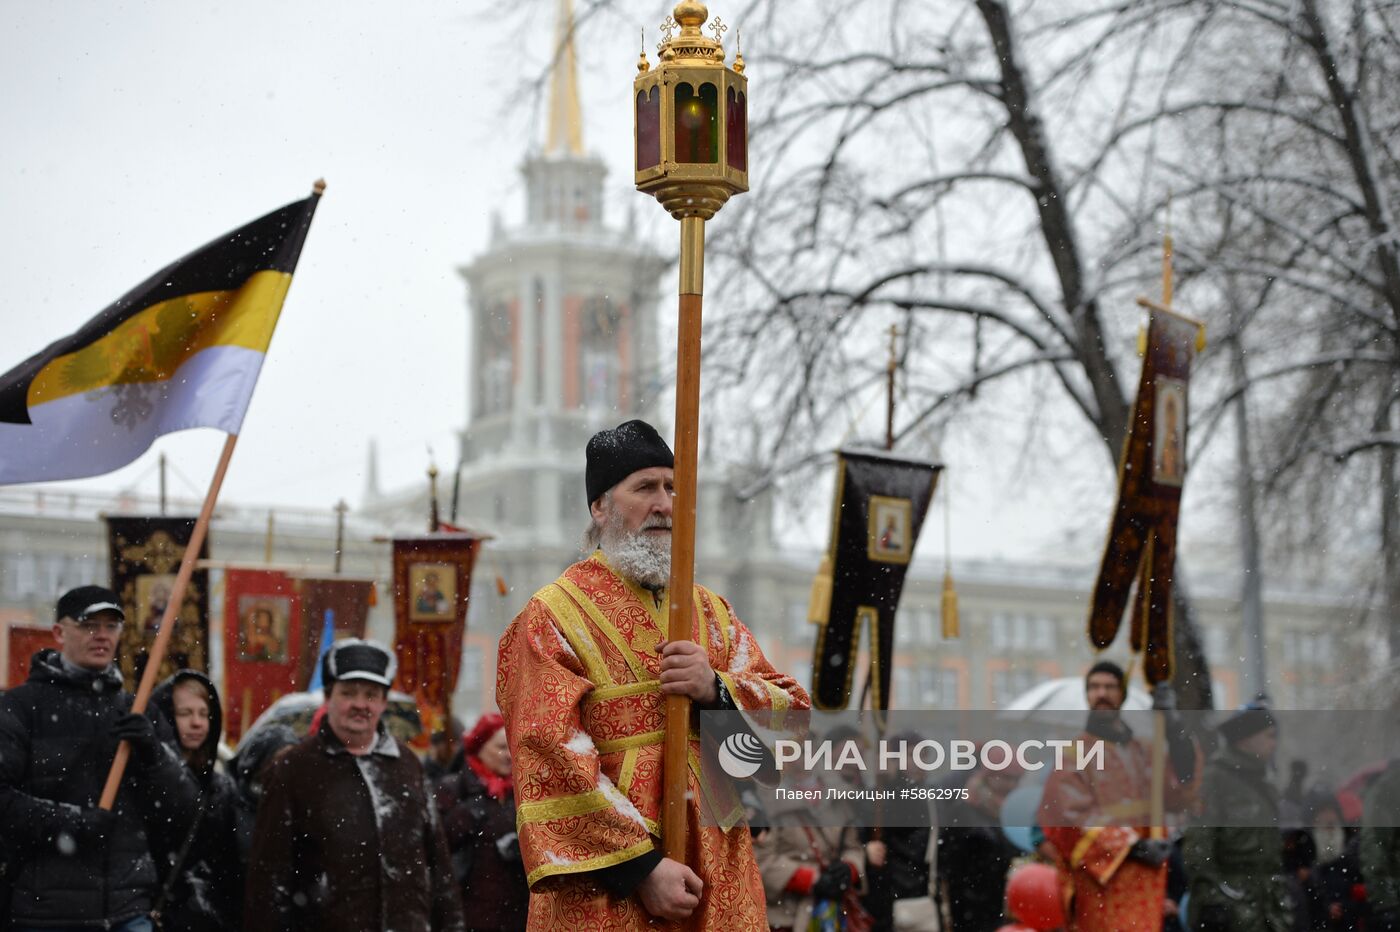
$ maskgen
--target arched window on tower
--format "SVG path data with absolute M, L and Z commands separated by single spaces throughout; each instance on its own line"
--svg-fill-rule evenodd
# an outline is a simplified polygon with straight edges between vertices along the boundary
M 580 364 L 580 397 L 585 408 L 591 411 L 617 410 L 620 401 L 621 363 L 618 350 L 618 330 L 621 318 L 618 307 L 606 297 L 595 297 L 587 300 L 583 307 L 582 342 Z
M 477 355 L 478 389 L 475 408 L 478 416 L 487 416 L 506 412 L 510 409 L 513 371 L 512 310 L 503 300 L 490 303 L 478 330 L 479 344 Z

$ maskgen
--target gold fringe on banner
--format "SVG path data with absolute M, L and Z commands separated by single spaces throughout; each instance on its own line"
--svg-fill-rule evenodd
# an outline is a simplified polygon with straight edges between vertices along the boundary
M 833 564 L 830 555 L 824 555 L 813 581 L 809 602 L 808 621 L 814 624 L 825 625 L 828 620 L 833 591 Z
M 944 577 L 941 601 L 941 623 L 943 640 L 957 639 L 960 635 L 958 600 L 951 571 L 947 570 Z

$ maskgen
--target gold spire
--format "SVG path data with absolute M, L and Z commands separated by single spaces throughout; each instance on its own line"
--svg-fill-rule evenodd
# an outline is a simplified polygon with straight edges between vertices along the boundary
M 570 0 L 560 0 L 553 51 L 554 59 L 551 74 L 546 154 L 584 155 L 575 48 L 573 35 L 574 27 Z

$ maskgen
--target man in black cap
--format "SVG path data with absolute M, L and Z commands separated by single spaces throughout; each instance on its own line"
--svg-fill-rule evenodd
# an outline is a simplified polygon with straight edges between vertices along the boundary
M 14 930 L 96 926 L 128 932 L 151 930 L 148 914 L 160 882 L 164 859 L 194 816 L 198 789 L 168 741 L 174 740 L 168 724 L 154 709 L 150 718 L 130 712 L 134 697 L 122 690 L 122 676 L 113 662 L 125 617 L 116 593 L 94 585 L 70 590 L 58 600 L 53 631 L 57 646 L 35 653 L 27 682 L 0 697 L 0 837 L 15 865 L 11 915 Z M 111 812 L 96 808 L 119 740 L 131 743 L 131 761 Z
M 387 732 L 381 722 L 397 667 L 392 654 L 374 641 L 351 639 L 336 642 L 322 660 L 327 710 L 319 729 L 271 765 L 254 831 L 244 914 L 257 918 L 258 929 L 298 932 L 355 930 L 359 932 L 460 932 L 464 927 L 462 908 L 443 835 L 427 793 L 422 768 L 415 754 Z
M 775 671 L 725 600 L 699 585 L 686 595 L 695 605 L 695 638 L 667 642 L 674 465 L 671 451 L 652 426 L 636 419 L 595 435 L 587 445 L 586 489 L 591 521 L 584 540 L 592 554 L 536 594 L 500 639 L 497 702 L 505 718 L 515 777 L 520 845 L 531 890 L 529 929 L 647 930 L 659 919 L 690 919 L 690 929 L 766 929 L 765 896 L 739 801 L 729 784 L 701 783 L 693 768 L 689 776 L 686 863 L 662 857 L 658 840 L 665 694 L 685 695 L 701 709 L 785 710 L 809 708 L 809 698 L 796 681 Z M 699 760 L 699 742 L 691 740 L 692 754 Z
M 1279 828 L 1279 795 L 1267 772 L 1278 741 L 1277 723 L 1262 699 L 1247 704 L 1218 727 L 1224 742 L 1206 768 L 1201 791 L 1205 813 L 1184 833 L 1183 862 L 1190 881 L 1188 928 L 1202 932 L 1230 932 L 1234 930 L 1257 930 L 1261 932 L 1290 932 L 1294 928 L 1292 906 L 1283 861 L 1283 838 Z

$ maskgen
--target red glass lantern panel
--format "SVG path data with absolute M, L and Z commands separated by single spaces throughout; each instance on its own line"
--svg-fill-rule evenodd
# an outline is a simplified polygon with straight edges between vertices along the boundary
M 640 171 L 660 164 L 660 93 L 658 87 L 653 87 L 637 92 L 636 101 L 636 170 Z
M 726 160 L 729 167 L 747 172 L 746 100 L 746 95 L 731 86 L 727 92 L 726 123 Z
M 676 161 L 683 163 L 714 163 L 718 161 L 718 143 L 717 120 L 718 88 L 712 83 L 701 84 L 698 95 L 689 83 L 679 83 L 675 90 L 675 117 L 674 134 Z

